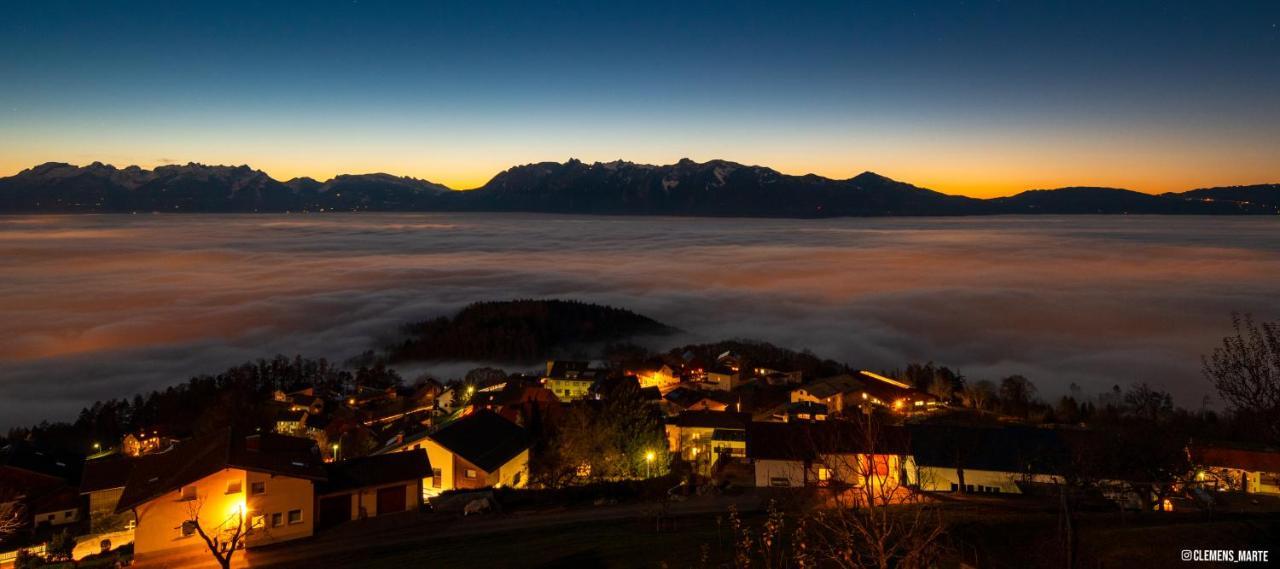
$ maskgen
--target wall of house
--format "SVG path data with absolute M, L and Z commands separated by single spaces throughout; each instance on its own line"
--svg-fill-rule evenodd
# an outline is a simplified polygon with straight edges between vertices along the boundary
M 115 510 L 124 488 L 116 488 L 92 492 L 88 493 L 89 503 L 90 531 L 95 533 L 110 532 L 123 530 L 133 518 L 131 513 L 116 514 Z
M 456 455 L 453 455 L 452 471 L 454 476 L 452 489 L 476 489 L 490 487 L 498 482 L 497 473 L 489 473 Z M 468 476 L 469 472 L 475 476 Z
M 50 526 L 55 527 L 74 523 L 80 520 L 79 510 L 74 507 L 69 509 L 64 509 L 36 512 L 33 517 L 34 522 L 37 527 L 42 526 Z
M 796 488 L 803 487 L 805 483 L 805 472 L 803 463 L 799 461 L 771 460 L 758 459 L 754 461 L 755 471 L 755 482 L 757 487 L 791 487 Z
M 136 508 L 135 552 L 140 555 L 193 547 L 205 548 L 203 541 L 195 534 L 184 536 L 182 530 L 183 522 L 191 518 L 192 512 L 198 512 L 201 527 L 208 533 L 233 527 L 237 513 L 243 509 L 246 513 L 245 525 L 253 524 L 257 516 L 263 516 L 263 528 L 254 528 L 244 542 L 250 547 L 312 536 L 314 520 L 312 481 L 247 472 L 239 469 L 225 469 L 195 482 L 196 500 L 184 501 L 180 489 L 169 492 Z M 250 482 L 265 481 L 265 493 L 250 497 Z M 288 524 L 288 512 L 292 510 L 301 510 L 302 518 L 298 523 Z M 281 526 L 271 528 L 271 513 L 281 513 Z M 232 491 L 235 483 L 239 483 L 239 491 Z
M 197 512 L 201 527 L 209 532 L 222 525 L 244 500 L 244 493 L 227 494 L 228 483 L 239 481 L 243 485 L 245 474 L 242 470 L 228 469 L 213 474 L 195 482 L 196 500 L 183 500 L 180 489 L 169 492 L 136 507 L 137 525 L 135 532 L 135 554 L 140 556 L 152 553 L 188 548 L 202 548 L 206 546 L 197 534 L 183 536 L 182 531 L 183 522 L 190 519 L 193 512 Z
M 558 379 L 547 378 L 545 386 L 549 389 L 563 402 L 568 402 L 583 398 L 587 396 L 592 382 L 586 381 Z
M 1255 471 L 1247 473 L 1247 490 L 1249 493 L 1272 494 L 1280 494 L 1280 478 L 1273 473 L 1267 473 Z
M 1001 493 L 1021 494 L 1016 482 L 1027 479 L 1023 474 L 1010 472 L 973 469 L 964 469 L 964 482 L 966 486 L 972 486 L 974 492 L 991 492 L 996 488 Z M 959 485 L 959 475 L 956 468 L 952 467 L 921 466 L 915 469 L 916 473 L 912 482 L 919 485 L 922 490 L 948 492 L 953 490 L 952 484 Z M 1054 483 L 1063 480 L 1059 476 L 1039 474 L 1030 475 L 1029 481 L 1040 483 Z
M 424 439 L 422 448 L 428 453 L 429 461 L 432 467 L 441 470 L 441 483 L 439 487 L 433 486 L 431 477 L 424 478 L 424 493 L 430 497 L 454 488 L 454 454 L 431 439 Z
M 820 486 L 829 480 L 839 481 L 848 485 L 863 486 L 868 482 L 868 474 L 874 472 L 871 482 L 891 491 L 910 483 L 910 477 L 903 479 L 901 475 L 904 468 L 903 458 L 893 455 L 878 455 L 828 454 L 809 464 L 807 474 L 805 464 L 801 461 L 775 460 L 755 460 L 756 486 L 761 487 L 779 486 L 802 487 L 807 481 L 810 486 Z M 875 466 L 869 465 L 869 460 L 875 460 Z M 908 464 L 908 470 L 914 467 Z
M 359 489 L 351 492 L 351 502 L 352 506 L 351 519 L 358 520 L 364 517 L 375 517 L 382 514 L 377 508 L 377 494 L 382 489 L 392 487 L 399 487 L 406 493 L 406 511 L 413 511 L 419 508 L 422 502 L 422 492 L 419 485 L 420 481 L 406 482 L 408 481 Z
M 529 473 L 529 451 L 527 449 L 500 467 L 497 472 L 495 486 L 522 488 L 526 487 L 528 483 Z
M 314 531 L 315 518 L 314 501 L 314 483 L 310 480 L 273 475 L 259 472 L 248 472 L 242 495 L 245 496 L 251 522 L 258 516 L 262 516 L 262 528 L 256 528 L 246 541 L 246 545 L 250 547 L 311 536 Z M 288 512 L 292 510 L 301 510 L 302 518 L 299 523 L 289 524 Z M 251 495 L 252 483 L 263 482 L 265 492 L 259 495 Z M 272 527 L 273 514 L 281 514 L 282 525 Z

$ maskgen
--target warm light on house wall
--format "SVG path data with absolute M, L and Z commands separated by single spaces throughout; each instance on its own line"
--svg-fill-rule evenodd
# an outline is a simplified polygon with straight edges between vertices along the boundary
M 231 504 L 228 510 L 227 519 L 230 520 L 235 518 L 238 516 L 243 517 L 248 510 L 244 501 L 241 501 Z

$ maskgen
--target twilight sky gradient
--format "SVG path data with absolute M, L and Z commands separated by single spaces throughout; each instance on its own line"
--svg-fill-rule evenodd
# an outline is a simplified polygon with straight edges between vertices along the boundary
M 868 170 L 954 194 L 1002 195 L 1033 187 L 1107 184 L 1157 193 L 1202 186 L 1280 181 L 1280 3 L 1268 0 L 1229 2 L 842 2 L 795 5 L 747 2 L 356 2 L 219 2 L 197 7 L 173 2 L 7 2 L 0 7 L 0 176 L 46 161 L 153 166 L 173 161 L 254 165 L 281 179 L 376 171 L 421 177 L 462 189 L 477 186 L 512 164 L 569 158 L 667 163 L 685 157 L 765 164 L 786 172 L 846 177 Z

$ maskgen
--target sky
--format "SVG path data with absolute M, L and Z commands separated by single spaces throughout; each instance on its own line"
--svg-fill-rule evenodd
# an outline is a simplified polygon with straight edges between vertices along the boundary
M 152 166 L 173 163 L 249 164 L 283 180 L 300 175 L 324 179 L 339 173 L 386 172 L 423 178 L 459 189 L 476 187 L 512 165 L 571 158 L 659 163 L 719 158 L 774 167 L 782 172 L 846 178 L 868 170 L 943 192 L 985 197 L 1067 185 L 1107 185 L 1158 193 L 1215 185 L 1280 182 L 1280 3 L 1272 1 L 932 2 L 385 2 L 351 0 L 340 2 L 7 2 L 0 4 L 0 175 L 9 175 L 44 161 Z

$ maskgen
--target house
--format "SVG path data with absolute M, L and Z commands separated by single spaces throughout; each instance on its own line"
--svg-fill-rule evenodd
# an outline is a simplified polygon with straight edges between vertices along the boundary
M 0 504 L 17 502 L 25 514 L 21 524 L 26 528 L 36 530 L 75 523 L 81 520 L 81 501 L 73 485 L 77 482 L 80 464 L 76 459 L 55 454 L 22 442 L 15 441 L 0 449 Z
M 768 368 L 754 368 L 753 373 L 758 380 L 769 385 L 797 385 L 803 382 L 802 371 L 784 371 Z
M 792 403 L 806 402 L 824 405 L 833 413 L 843 412 L 846 407 L 855 408 L 870 398 L 864 382 L 848 374 L 818 379 L 792 389 L 790 398 Z
M 668 407 L 678 412 L 699 410 L 722 411 L 729 410 L 730 406 L 736 403 L 736 398 L 729 393 L 718 391 L 704 391 L 682 386 L 669 392 L 663 397 Z
M 722 457 L 729 456 L 740 457 L 745 455 L 745 431 L 750 419 L 750 415 L 723 411 L 695 410 L 684 412 L 677 416 L 669 419 L 665 427 L 669 451 L 690 462 L 712 466 Z
M 492 411 L 517 424 L 525 425 L 539 417 L 551 416 L 559 413 L 561 406 L 559 398 L 549 389 L 540 385 L 520 382 L 509 382 L 501 391 L 476 392 L 470 399 L 467 406 L 462 412 L 464 416 L 483 410 Z
M 136 459 L 123 454 L 114 453 L 106 456 L 85 461 L 79 490 L 88 500 L 88 514 L 91 533 L 103 533 L 127 529 L 132 526 L 133 516 L 129 513 L 117 513 L 116 508 Z
M 753 422 L 748 426 L 746 436 L 746 453 L 754 468 L 756 486 L 778 488 L 865 488 L 869 483 L 877 496 L 895 496 L 906 493 L 909 480 L 907 473 L 912 466 L 905 435 L 900 428 L 884 427 L 869 432 L 859 423 L 832 420 L 819 422 Z
M 546 373 L 541 379 L 542 384 L 549 389 L 563 402 L 568 402 L 586 398 L 589 394 L 592 387 L 600 375 L 599 371 L 590 367 L 589 362 L 581 361 L 565 361 L 553 360 L 546 363 Z
M 799 402 L 787 404 L 784 411 L 783 420 L 788 422 L 793 421 L 824 421 L 828 419 L 829 411 L 825 405 L 808 401 L 801 401 Z
M 305 421 L 309 413 L 306 408 L 298 409 L 290 407 L 282 406 L 277 409 L 275 416 L 275 425 L 274 429 L 276 433 L 290 435 L 297 435 L 301 434 L 304 428 Z
M 313 441 L 270 433 L 245 436 L 228 430 L 188 441 L 166 452 L 148 455 L 138 459 L 131 470 L 116 507 L 116 513 L 132 513 L 136 523 L 134 547 L 137 559 L 205 545 L 197 535 L 194 520 L 207 533 L 230 531 L 240 523 L 249 529 L 244 544 L 253 547 L 307 537 L 313 535 L 315 518 L 314 484 L 327 478 L 319 454 Z
M 135 457 L 162 451 L 168 449 L 178 442 L 177 438 L 170 436 L 162 429 L 156 428 L 149 430 L 143 430 L 136 433 L 129 433 L 122 438 L 121 449 L 126 455 Z
M 724 391 L 731 391 L 752 380 L 752 378 L 745 377 L 736 369 L 732 369 L 722 365 L 711 369 L 706 372 L 702 384 L 708 389 Z
M 82 503 L 81 497 L 75 488 L 63 484 L 52 491 L 43 493 L 29 500 L 28 509 L 32 514 L 33 525 L 36 529 L 69 525 L 81 521 Z
M 1025 486 L 1032 483 L 1059 483 L 1063 481 L 1062 471 L 1071 453 L 1059 432 L 1047 429 L 1015 426 L 995 427 L 966 427 L 950 425 L 918 425 L 910 428 L 911 448 L 917 470 L 912 473 L 913 483 L 927 491 L 981 493 L 1022 493 Z
M 733 351 L 724 351 L 716 357 L 715 366 L 722 366 L 734 372 L 740 371 L 743 363 L 743 359 L 741 355 Z
M 1239 491 L 1254 494 L 1280 495 L 1280 451 L 1262 448 L 1248 449 L 1224 445 L 1192 444 L 1188 450 L 1191 462 L 1196 469 L 1195 479 L 1201 486 L 1219 489 Z
M 634 373 L 641 387 L 646 388 L 653 387 L 665 392 L 675 388 L 681 381 L 681 374 L 668 364 L 663 363 L 652 369 L 642 370 Z
M 364 457 L 324 465 L 326 479 L 315 484 L 318 527 L 328 527 L 355 519 L 360 519 L 416 510 L 422 505 L 423 479 L 431 476 L 432 468 L 427 454 L 423 449 Z
M 403 438 L 380 450 L 378 454 L 401 452 L 422 449 L 427 452 L 432 469 L 431 476 L 423 481 L 424 497 L 434 497 L 445 491 L 457 489 L 475 489 L 501 486 L 520 488 L 527 485 L 529 453 L 531 438 L 523 428 L 491 411 L 480 410 L 432 432 L 423 432 L 416 436 Z
M 909 412 L 922 411 L 936 408 L 940 403 L 936 397 L 886 377 L 865 371 L 856 376 L 845 374 L 823 378 L 795 387 L 791 392 L 791 403 L 808 402 L 825 405 L 831 413 L 836 414 L 872 407 L 890 408 L 899 412 Z

